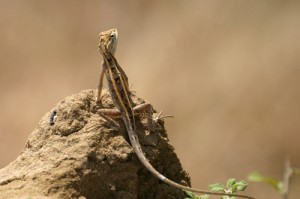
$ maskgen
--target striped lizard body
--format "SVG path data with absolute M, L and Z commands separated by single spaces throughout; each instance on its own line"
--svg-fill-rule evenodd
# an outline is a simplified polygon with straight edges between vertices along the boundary
M 100 81 L 103 81 L 104 72 L 107 79 L 109 89 L 112 99 L 120 114 L 125 124 L 131 144 L 133 148 L 135 153 L 141 162 L 151 173 L 162 181 L 172 186 L 180 189 L 187 190 L 200 193 L 214 195 L 223 195 L 241 197 L 252 199 L 251 197 L 240 195 L 235 194 L 219 193 L 200 190 L 185 186 L 177 183 L 167 178 L 160 173 L 153 167 L 145 156 L 141 148 L 135 129 L 134 110 L 133 106 L 133 102 L 131 98 L 128 83 L 128 79 L 125 73 L 121 67 L 118 63 L 114 56 L 116 50 L 118 38 L 118 34 L 116 29 L 112 29 L 107 31 L 99 33 L 99 50 L 103 57 L 102 71 L 100 77 Z M 102 82 L 99 82 L 98 90 L 98 94 L 97 101 L 101 101 L 101 96 Z M 149 104 L 145 104 L 145 106 L 149 106 Z

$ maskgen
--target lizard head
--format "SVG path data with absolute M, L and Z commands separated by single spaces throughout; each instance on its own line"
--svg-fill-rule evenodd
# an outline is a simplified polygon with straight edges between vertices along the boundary
M 99 49 L 101 53 L 108 51 L 113 55 L 114 55 L 117 47 L 118 38 L 118 34 L 117 29 L 110 29 L 110 30 L 102 32 L 99 35 Z

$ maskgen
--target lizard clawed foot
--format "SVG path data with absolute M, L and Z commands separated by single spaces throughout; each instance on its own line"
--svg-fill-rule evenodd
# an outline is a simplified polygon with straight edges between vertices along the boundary
M 106 121 L 112 124 L 112 126 L 113 130 L 117 131 L 120 130 L 120 126 L 118 122 L 108 116 L 104 114 L 99 111 L 98 110 L 98 114 L 106 120 L 104 121 Z
M 131 89 L 133 87 L 133 83 L 129 85 L 129 89 Z
M 152 119 L 156 122 L 158 122 L 158 120 L 166 118 L 174 118 L 174 116 L 172 115 L 168 115 L 162 116 L 163 111 L 161 110 L 156 116 L 156 117 Z
M 92 131 L 97 130 L 103 126 L 103 121 L 106 123 L 105 125 L 109 124 L 109 128 L 111 128 L 115 131 L 119 131 L 120 130 L 120 126 L 118 122 L 108 116 L 104 114 L 107 109 L 101 109 L 97 111 L 99 115 L 100 117 L 101 115 L 101 120 L 102 122 L 96 121 L 98 122 L 91 122 L 91 125 L 89 125 L 86 127 L 86 131 L 88 132 Z M 104 113 L 102 112 L 103 110 L 104 112 Z
M 101 108 L 102 107 L 103 107 L 102 101 L 103 95 L 101 96 L 97 96 L 96 103 L 97 107 Z
M 153 131 L 158 127 L 159 120 L 166 118 L 174 118 L 174 116 L 170 115 L 168 115 L 162 116 L 162 112 L 164 111 L 160 111 L 153 119 L 151 116 L 148 116 L 148 120 L 147 124 L 148 130 Z
M 94 124 L 89 126 L 86 128 L 86 131 L 89 132 L 100 128 L 101 124 Z

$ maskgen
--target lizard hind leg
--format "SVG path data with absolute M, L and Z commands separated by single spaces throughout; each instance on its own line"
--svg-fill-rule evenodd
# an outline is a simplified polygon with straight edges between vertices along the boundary
M 97 111 L 100 116 L 101 116 L 101 120 L 113 125 L 110 125 L 111 128 L 116 131 L 120 130 L 120 126 L 119 123 L 112 118 L 110 117 L 118 117 L 119 115 L 119 111 L 115 109 L 100 109 Z M 86 127 L 86 131 L 88 132 L 92 131 L 97 130 L 103 125 L 103 123 L 98 121 L 98 118 L 97 121 L 92 121 L 91 124 Z
M 113 118 L 121 117 L 119 116 L 121 115 L 119 110 L 117 109 L 100 109 L 96 112 L 107 121 L 112 124 L 112 125 L 114 129 L 115 130 L 119 130 L 120 128 L 120 127 L 119 123 L 115 120 Z
M 102 67 L 99 80 L 98 88 L 97 93 L 97 97 L 96 102 L 97 104 L 102 106 L 102 98 L 101 93 L 102 95 L 103 80 L 106 68 L 104 64 L 103 62 Z

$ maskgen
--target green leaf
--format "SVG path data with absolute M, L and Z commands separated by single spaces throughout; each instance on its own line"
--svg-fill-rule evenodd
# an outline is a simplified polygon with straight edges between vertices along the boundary
M 283 182 L 279 182 L 277 185 L 277 189 L 279 193 L 283 194 L 285 190 L 285 187 Z
M 264 182 L 264 178 L 266 177 L 264 177 L 260 174 L 258 172 L 254 172 L 248 175 L 248 179 L 249 181 L 258 182 Z
M 233 178 L 232 178 L 228 179 L 228 180 L 226 184 L 227 188 L 231 188 L 236 182 L 237 181 Z
M 235 199 L 235 197 L 231 196 L 222 196 L 221 199 Z
M 215 183 L 217 184 L 213 184 L 209 185 L 209 190 L 213 192 L 224 192 L 225 188 L 223 184 L 219 183 Z
M 237 191 L 243 191 L 247 188 L 248 184 L 245 180 L 242 180 L 240 181 L 235 184 L 237 187 Z
M 191 198 L 194 198 L 195 196 L 196 195 L 192 192 L 187 190 L 184 190 L 185 194 Z
M 254 182 L 263 182 L 268 184 L 275 188 L 278 192 L 282 193 L 284 189 L 284 187 L 283 182 L 280 181 L 276 179 L 271 177 L 263 176 L 260 174 L 256 172 L 251 173 L 248 177 L 248 180 Z
M 202 195 L 198 198 L 201 199 L 209 199 L 211 197 L 209 195 L 205 194 L 206 195 Z
M 294 176 L 295 175 L 300 175 L 300 168 L 292 168 Z
M 236 184 L 234 185 L 229 189 L 231 189 L 231 193 L 234 194 L 236 191 L 237 193 L 237 185 Z
M 184 190 L 185 193 L 188 197 L 184 199 L 209 199 L 210 196 L 206 194 L 204 195 L 199 196 L 192 192 L 187 190 Z

